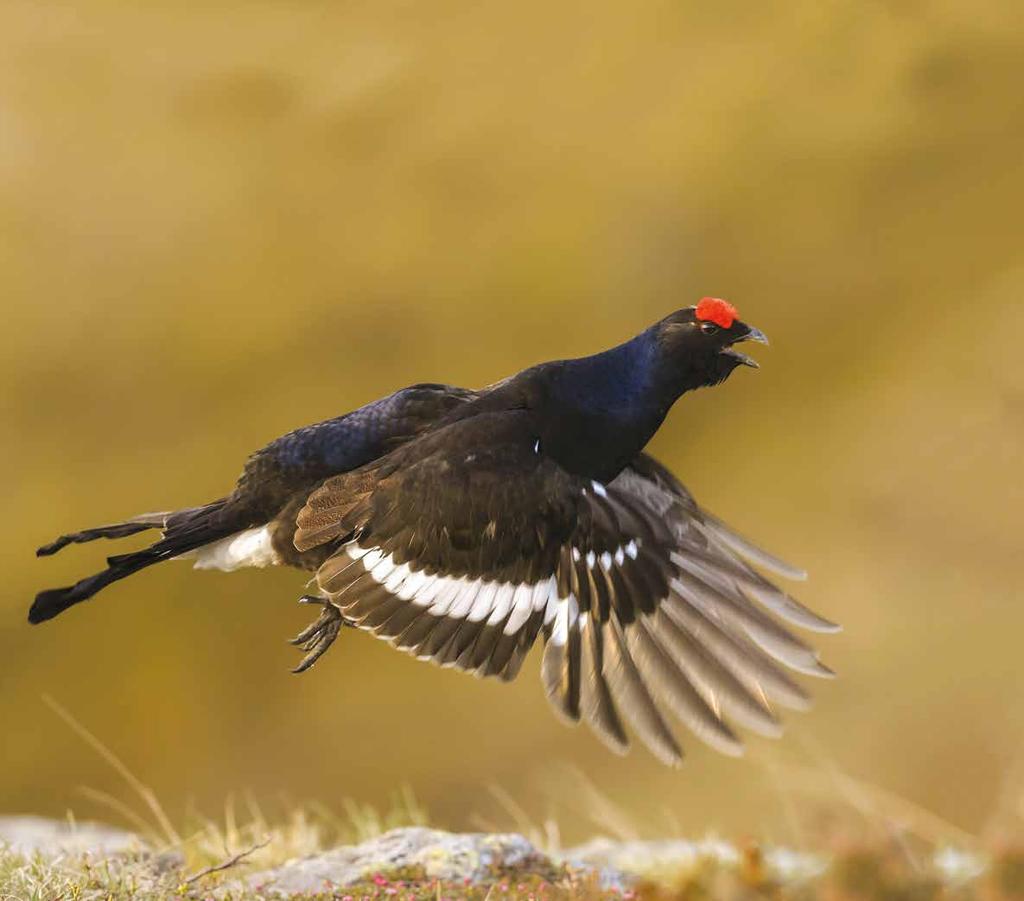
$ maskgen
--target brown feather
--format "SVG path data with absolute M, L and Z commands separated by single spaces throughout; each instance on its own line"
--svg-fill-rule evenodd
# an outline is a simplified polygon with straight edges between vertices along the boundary
M 742 754 L 742 744 L 732 731 L 709 706 L 647 630 L 645 622 L 641 618 L 625 630 L 628 650 L 642 677 L 655 693 L 694 734 L 718 750 L 731 756 Z
M 619 707 L 645 744 L 658 759 L 669 765 L 678 765 L 683 760 L 683 753 L 671 731 L 660 714 L 627 649 L 621 625 L 614 619 L 604 625 L 605 644 L 604 673 Z
M 581 640 L 580 710 L 583 717 L 594 732 L 610 749 L 619 754 L 625 754 L 629 748 L 629 739 L 622 725 L 603 674 L 603 636 L 600 626 L 590 620 L 584 630 Z

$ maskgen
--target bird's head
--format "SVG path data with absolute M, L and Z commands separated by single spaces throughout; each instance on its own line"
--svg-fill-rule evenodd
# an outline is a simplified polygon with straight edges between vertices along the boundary
M 664 360 L 668 363 L 674 378 L 683 380 L 686 390 L 720 384 L 739 366 L 758 368 L 757 362 L 734 347 L 741 342 L 752 341 L 767 344 L 768 340 L 764 333 L 740 320 L 736 309 L 723 299 L 705 297 L 695 306 L 680 310 L 665 318 L 655 326 L 655 334 Z

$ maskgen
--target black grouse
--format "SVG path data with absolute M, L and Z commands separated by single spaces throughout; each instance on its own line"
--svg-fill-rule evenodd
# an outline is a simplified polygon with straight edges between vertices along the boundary
M 554 710 L 569 723 L 585 720 L 612 749 L 623 753 L 629 746 L 624 720 L 662 762 L 678 764 L 683 754 L 666 720 L 671 713 L 707 743 L 733 755 L 742 749 L 729 721 L 770 736 L 781 730 L 772 706 L 805 709 L 809 696 L 783 670 L 830 677 L 815 652 L 777 620 L 822 633 L 838 629 L 788 596 L 753 567 L 794 580 L 805 574 L 757 548 L 704 510 L 666 468 L 642 451 L 674 403 L 684 392 L 721 383 L 738 367 L 758 365 L 734 345 L 767 339 L 720 299 L 706 297 L 698 305 L 677 311 L 621 345 L 589 357 L 543 363 L 479 391 L 437 384 L 415 384 L 348 414 L 289 433 L 251 455 L 233 492 L 204 506 L 149 515 L 62 536 L 36 553 L 49 556 L 67 545 L 158 529 L 163 535 L 146 549 L 107 558 L 107 568 L 68 587 L 40 592 L 28 613 L 32 624 L 51 619 L 114 582 L 165 559 L 193 559 L 197 568 L 289 565 L 315 573 L 317 592 L 301 600 L 323 607 L 318 619 L 293 640 L 307 652 L 295 672 L 305 671 L 331 646 L 343 626 L 357 626 L 426 661 L 512 681 L 538 636 L 543 636 L 542 680 Z

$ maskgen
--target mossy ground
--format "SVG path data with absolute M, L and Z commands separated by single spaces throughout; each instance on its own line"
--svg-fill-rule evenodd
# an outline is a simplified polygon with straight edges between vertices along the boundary
M 498 876 L 483 884 L 430 880 L 422 871 L 404 870 L 373 874 L 361 884 L 338 888 L 325 884 L 322 891 L 289 896 L 298 901 L 414 901 L 559 901 L 563 899 L 651 899 L 655 901 L 742 901 L 760 899 L 803 901 L 1013 901 L 1024 898 L 1024 848 L 995 852 L 981 874 L 960 877 L 914 861 L 899 845 L 856 848 L 839 855 L 818 876 L 785 881 L 771 875 L 756 844 L 745 849 L 736 864 L 705 860 L 640 881 L 629 891 L 602 889 L 593 875 L 564 871 L 539 875 Z M 280 897 L 258 886 L 242 889 L 230 881 L 249 867 L 243 864 L 193 880 L 182 863 L 160 869 L 150 854 L 129 854 L 106 860 L 93 860 L 84 856 L 48 861 L 39 855 L 27 856 L 0 850 L 0 900 L 23 901 L 155 901 L 159 899 L 254 901 Z
M 630 867 L 630 889 L 602 887 L 596 874 L 550 863 L 559 858 L 558 830 L 533 826 L 511 796 L 505 800 L 527 838 L 549 858 L 543 872 L 495 872 L 479 883 L 438 881 L 419 868 L 407 867 L 367 873 L 362 883 L 340 887 L 325 884 L 314 892 L 289 895 L 295 901 L 572 901 L 576 899 L 682 901 L 1024 901 L 1024 848 L 1019 829 L 1005 829 L 1002 840 L 984 842 L 943 822 L 922 809 L 851 782 L 863 809 L 885 809 L 889 815 L 866 818 L 855 832 L 827 826 L 829 819 L 819 816 L 818 842 L 786 856 L 805 861 L 801 866 L 780 866 L 777 851 L 754 841 L 705 843 L 704 850 L 677 860 L 661 855 Z M 400 826 L 428 826 L 428 815 L 407 789 L 395 792 L 386 813 L 349 801 L 338 815 L 323 807 L 287 807 L 283 816 L 267 817 L 253 798 L 229 799 L 217 820 L 194 814 L 178 829 L 152 792 L 108 748 L 64 710 L 51 702 L 57 713 L 121 775 L 141 803 L 141 813 L 115 797 L 95 792 L 88 795 L 133 825 L 140 836 L 139 849 L 110 856 L 22 854 L 0 845 L 0 901 L 269 901 L 281 896 L 252 876 L 289 862 L 343 845 L 361 843 Z

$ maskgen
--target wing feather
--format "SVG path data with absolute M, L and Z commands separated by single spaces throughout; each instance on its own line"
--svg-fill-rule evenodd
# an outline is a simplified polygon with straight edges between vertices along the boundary
M 319 587 L 355 625 L 426 661 L 508 681 L 515 678 L 535 641 L 544 636 L 541 679 L 553 710 L 566 723 L 586 722 L 606 745 L 623 754 L 631 745 L 625 722 L 662 762 L 679 764 L 683 753 L 665 718 L 670 712 L 706 743 L 729 755 L 741 754 L 742 746 L 729 721 L 770 737 L 782 730 L 771 704 L 805 710 L 809 696 L 784 670 L 819 676 L 832 675 L 813 649 L 778 621 L 822 633 L 838 628 L 777 588 L 754 567 L 792 579 L 803 573 L 763 551 L 702 510 L 682 485 L 654 460 L 642 455 L 607 486 L 571 475 L 541 453 L 530 436 L 527 411 L 466 420 L 416 438 L 366 468 L 326 480 L 298 515 L 295 543 L 300 551 L 323 545 L 329 552 L 317 573 Z
M 651 687 L 659 699 L 699 738 L 717 750 L 729 756 L 741 756 L 742 743 L 717 712 L 704 699 L 651 633 L 645 620 L 638 620 L 626 629 L 627 647 L 645 683 Z
M 766 704 L 744 686 L 736 676 L 672 618 L 662 606 L 655 614 L 644 620 L 646 627 L 691 684 L 713 709 L 719 709 L 745 727 L 767 737 L 778 737 L 781 733 L 781 726 Z
M 653 754 L 664 763 L 675 766 L 681 763 L 683 754 L 675 738 L 658 709 L 627 648 L 621 624 L 614 618 L 602 626 L 605 636 L 605 676 L 621 711 Z
M 564 722 L 573 726 L 580 720 L 579 691 L 579 677 L 581 666 L 579 633 L 578 628 L 572 627 L 564 644 L 550 639 L 546 643 L 542 660 L 542 679 L 548 699 L 556 715 Z
M 581 639 L 581 679 L 580 706 L 582 716 L 598 737 L 615 753 L 624 754 L 629 750 L 629 740 L 618 714 L 608 685 L 604 675 L 604 640 L 602 627 L 591 620 L 587 624 Z
M 753 691 L 764 695 L 767 699 L 790 709 L 806 711 L 810 704 L 807 692 L 786 675 L 768 655 L 743 634 L 729 632 L 718 622 L 675 593 L 662 605 L 665 612 L 685 628 L 724 665 Z
M 807 572 L 786 562 L 761 548 L 733 530 L 720 520 L 706 511 L 702 511 L 705 531 L 731 550 L 756 565 L 780 577 L 794 581 L 806 581 L 808 577 Z

